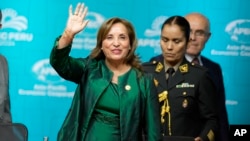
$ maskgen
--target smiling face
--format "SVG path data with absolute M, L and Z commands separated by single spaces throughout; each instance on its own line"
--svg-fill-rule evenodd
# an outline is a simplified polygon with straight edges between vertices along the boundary
M 162 30 L 160 43 L 163 55 L 166 63 L 172 66 L 173 66 L 182 60 L 185 52 L 186 51 L 187 41 L 184 33 L 177 24 L 166 24 L 163 28 Z
M 130 45 L 130 41 L 127 29 L 122 23 L 116 23 L 112 25 L 112 26 L 102 42 L 102 46 L 101 48 L 103 52 L 106 57 L 106 60 L 110 62 L 118 62 L 123 63 L 125 60 L 131 48 Z

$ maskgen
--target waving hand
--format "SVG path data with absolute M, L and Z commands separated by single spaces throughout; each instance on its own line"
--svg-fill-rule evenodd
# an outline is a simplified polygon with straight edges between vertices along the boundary
M 69 16 L 68 18 L 66 27 L 63 34 L 62 35 L 59 41 L 58 47 L 57 47 L 58 49 L 63 48 L 69 45 L 72 41 L 75 35 L 84 29 L 88 23 L 88 20 L 85 20 L 85 18 L 87 14 L 88 9 L 89 8 L 85 7 L 84 3 L 78 3 L 74 12 L 72 10 L 72 5 L 69 6 Z
M 87 13 L 88 9 L 88 8 L 84 6 L 84 3 L 78 3 L 76 8 L 73 14 L 72 9 L 72 5 L 69 6 L 69 17 L 67 23 L 66 30 L 71 32 L 74 35 L 78 33 L 85 28 L 88 22 L 88 20 L 85 20 L 85 17 Z

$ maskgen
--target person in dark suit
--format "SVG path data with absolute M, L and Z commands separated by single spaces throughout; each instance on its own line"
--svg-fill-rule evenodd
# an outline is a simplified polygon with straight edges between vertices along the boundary
M 0 55 L 0 123 L 10 123 L 12 121 L 11 114 L 10 106 L 9 89 L 9 80 L 8 65 L 7 61 L 5 57 L 6 56 Z M 2 16 L 1 9 L 0 10 L 0 28 L 2 27 L 1 20 L 2 20 Z
M 227 112 L 225 102 L 225 92 L 223 79 L 222 70 L 219 64 L 201 55 L 202 50 L 205 48 L 205 45 L 209 39 L 211 35 L 210 28 L 210 23 L 208 19 L 203 15 L 199 13 L 191 13 L 185 16 L 185 18 L 189 21 L 191 29 L 190 39 L 187 50 L 186 51 L 186 57 L 188 61 L 192 62 L 193 59 L 196 58 L 198 59 L 198 64 L 207 68 L 208 68 L 208 72 L 216 86 L 217 94 L 218 109 L 219 121 L 219 133 L 217 137 L 216 136 L 216 141 L 229 141 L 229 124 Z
M 216 93 L 214 84 L 208 74 L 206 68 L 192 64 L 185 59 L 185 54 L 189 39 L 190 33 L 190 26 L 187 20 L 181 16 L 172 16 L 163 23 L 161 30 L 160 45 L 162 50 L 162 54 L 151 58 L 149 62 L 142 63 L 144 71 L 153 74 L 155 79 L 154 81 L 158 91 L 159 100 L 161 107 L 161 122 L 162 132 L 164 140 L 177 140 L 173 137 L 180 138 L 185 137 L 193 141 L 212 141 L 217 131 L 217 122 L 216 103 L 214 102 L 216 98 Z

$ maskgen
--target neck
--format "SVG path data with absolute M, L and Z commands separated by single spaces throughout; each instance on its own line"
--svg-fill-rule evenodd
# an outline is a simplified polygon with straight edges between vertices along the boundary
M 118 72 L 122 73 L 125 72 L 131 68 L 131 66 L 127 64 L 123 63 L 125 62 L 119 61 L 110 61 L 106 59 L 105 62 L 108 68 L 113 72 Z
M 107 60 L 105 60 L 105 63 L 109 69 L 113 72 L 112 80 L 110 80 L 114 83 L 118 84 L 118 78 L 119 76 L 124 74 L 130 70 L 131 66 L 122 62 L 111 62 Z

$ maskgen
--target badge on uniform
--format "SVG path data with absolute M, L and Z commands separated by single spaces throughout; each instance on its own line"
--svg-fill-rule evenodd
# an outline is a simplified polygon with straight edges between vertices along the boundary
M 183 108 L 186 108 L 188 105 L 188 100 L 186 99 L 184 99 L 182 104 Z
M 194 88 L 196 86 L 193 84 L 186 83 L 182 83 L 177 85 L 176 84 L 176 88 Z
M 154 83 L 156 87 L 157 87 L 159 83 L 154 77 Z
M 131 86 L 130 85 L 126 85 L 125 88 L 125 90 L 129 91 L 131 88 Z
M 162 63 L 160 62 L 159 61 L 155 69 L 156 72 L 160 72 L 163 68 L 164 67 Z
M 185 64 L 180 66 L 179 67 L 180 72 L 184 73 L 188 72 L 188 66 L 189 65 Z

